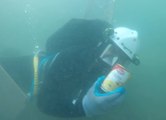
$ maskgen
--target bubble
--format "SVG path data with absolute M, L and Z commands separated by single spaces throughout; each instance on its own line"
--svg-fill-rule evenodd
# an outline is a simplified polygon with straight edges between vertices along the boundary
M 26 10 L 24 10 L 24 13 L 27 14 L 29 12 Z

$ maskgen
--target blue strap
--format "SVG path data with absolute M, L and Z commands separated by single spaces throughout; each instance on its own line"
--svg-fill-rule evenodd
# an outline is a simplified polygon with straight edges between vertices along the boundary
M 48 56 L 41 59 L 43 60 L 39 61 L 39 66 L 38 67 L 39 71 L 39 75 L 43 69 L 42 69 L 45 64 L 47 63 L 50 58 L 52 58 L 51 54 L 50 56 Z M 32 97 L 34 92 L 34 81 L 33 79 L 30 87 L 30 94 L 29 92 L 30 96 L 31 97 Z

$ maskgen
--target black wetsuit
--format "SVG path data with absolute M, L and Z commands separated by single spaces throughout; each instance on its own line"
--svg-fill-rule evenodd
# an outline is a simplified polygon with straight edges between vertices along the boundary
M 37 97 L 37 104 L 40 110 L 47 114 L 59 117 L 77 117 L 85 115 L 83 109 L 82 103 L 82 99 L 88 90 L 96 80 L 100 76 L 107 73 L 109 71 L 109 67 L 102 62 L 99 58 L 99 56 L 103 50 L 104 46 L 105 37 L 103 33 L 106 28 L 111 26 L 106 22 L 98 20 L 89 20 L 77 19 L 73 19 L 67 23 L 60 29 L 48 39 L 46 46 L 46 56 L 53 56 L 59 53 L 59 54 L 49 68 L 46 67 L 43 73 L 40 73 L 40 75 L 45 76 L 41 78 L 43 82 L 40 88 L 39 93 Z M 28 70 L 33 71 L 32 68 L 28 68 L 28 64 L 24 70 Z M 33 75 L 29 75 L 28 79 L 33 79 Z M 29 72 L 29 74 L 33 74 L 33 72 Z M 27 63 L 31 66 L 33 64 Z M 20 77 L 19 79 L 25 80 Z M 47 64 L 49 66 L 49 60 Z M 18 68 L 18 71 L 22 70 Z M 17 80 L 17 77 L 13 78 Z M 19 72 L 22 73 L 23 71 Z M 31 59 L 33 58 L 28 58 Z M 21 75 L 23 74 L 18 74 Z
M 41 110 L 49 114 L 57 116 L 68 117 L 73 117 L 84 116 L 84 113 L 82 105 L 82 99 L 88 90 L 98 77 L 108 72 L 107 66 L 98 59 L 100 54 L 103 49 L 104 45 L 100 44 L 105 41 L 104 30 L 111 26 L 106 22 L 98 20 L 93 20 L 73 19 L 66 24 L 48 39 L 46 46 L 47 54 L 55 54 L 58 52 L 60 53 L 57 57 L 54 63 L 51 68 L 47 72 L 44 82 L 40 90 L 38 98 L 38 105 Z

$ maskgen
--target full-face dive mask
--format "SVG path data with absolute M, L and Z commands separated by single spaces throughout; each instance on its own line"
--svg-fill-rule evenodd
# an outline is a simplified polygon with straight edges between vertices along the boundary
M 136 65 L 138 65 L 140 62 L 136 54 L 137 54 L 139 46 L 138 33 L 135 31 L 128 28 L 122 27 L 117 27 L 119 28 L 115 28 L 114 31 L 113 35 L 110 36 L 110 39 L 111 41 L 104 50 L 100 57 L 102 60 L 111 66 L 118 62 L 120 64 L 125 64 L 130 61 Z
M 139 42 L 137 38 L 138 36 L 137 32 L 128 28 L 123 27 L 119 27 L 115 29 L 114 28 L 114 33 L 111 37 L 110 35 L 110 40 L 112 40 L 112 44 L 111 45 L 111 41 L 104 50 L 100 57 L 103 61 L 112 67 L 112 69 L 105 79 L 101 86 L 102 89 L 106 92 L 112 91 L 113 90 L 122 85 L 126 82 L 130 75 L 130 73 L 126 70 L 125 66 L 126 68 L 130 62 L 135 63 L 133 64 L 137 65 L 140 63 L 138 57 L 136 57 L 136 54 L 138 50 L 139 44 Z

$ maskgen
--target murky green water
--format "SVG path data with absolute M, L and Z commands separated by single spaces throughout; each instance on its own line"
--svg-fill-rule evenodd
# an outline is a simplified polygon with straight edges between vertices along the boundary
M 166 24 L 165 26 L 166 17 L 165 6 L 166 2 L 163 0 L 140 0 L 136 1 L 130 0 L 116 0 L 115 5 L 110 8 L 107 6 L 110 4 L 105 4 L 105 2 L 109 2 L 109 0 L 94 0 L 95 3 L 91 2 L 88 0 L 0 0 L 0 56 L 10 56 L 25 55 L 33 53 L 35 43 L 39 44 L 42 49 L 44 49 L 44 45 L 48 37 L 67 21 L 72 18 L 97 18 L 106 19 L 114 24 L 114 26 L 126 26 L 138 30 L 141 43 L 140 51 L 141 65 L 137 67 L 133 66 L 132 68 L 133 79 L 129 81 L 126 85 L 127 92 L 125 100 L 122 105 L 112 111 L 109 115 L 100 117 L 92 118 L 83 118 L 80 120 L 87 120 L 91 119 L 96 120 L 156 120 L 166 120 L 166 115 L 165 113 L 166 109 L 166 88 L 165 90 L 166 82 L 166 46 L 165 48 L 166 42 Z M 34 105 L 29 105 L 26 110 L 23 111 L 17 119 L 23 120 L 38 120 L 36 119 L 45 120 L 58 120 L 58 118 L 50 117 L 38 112 L 33 106 Z M 104 12 L 106 9 L 111 11 L 114 6 L 113 12 Z M 108 13 L 113 15 L 113 17 L 109 17 Z

